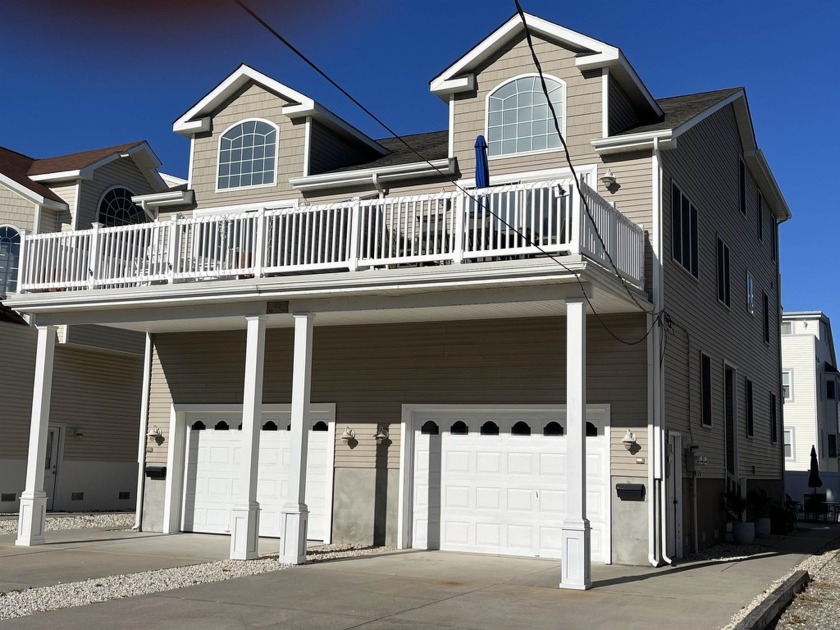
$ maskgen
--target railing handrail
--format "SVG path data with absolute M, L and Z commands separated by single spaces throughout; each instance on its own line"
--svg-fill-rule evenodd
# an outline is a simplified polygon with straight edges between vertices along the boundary
M 214 208 L 214 213 L 184 217 L 177 215 L 155 222 L 22 236 L 19 291 L 130 286 L 145 282 L 165 282 L 323 270 L 345 270 L 401 264 L 457 263 L 503 256 L 581 253 L 608 267 L 612 257 L 620 274 L 642 285 L 644 266 L 644 231 L 582 181 L 579 196 L 569 177 L 549 180 L 509 184 L 467 191 L 453 190 L 395 197 L 358 198 L 317 204 L 274 202 L 225 213 L 223 208 Z M 587 198 L 593 220 L 585 216 L 580 196 Z M 596 230 L 608 248 L 604 252 Z

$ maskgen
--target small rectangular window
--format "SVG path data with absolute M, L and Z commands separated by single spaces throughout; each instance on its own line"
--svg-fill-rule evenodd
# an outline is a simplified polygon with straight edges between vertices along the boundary
M 826 382 L 826 393 L 827 399 L 831 400 L 835 400 L 835 384 L 834 380 L 830 380 Z
M 778 423 L 777 400 L 776 395 L 771 393 L 770 396 L 770 437 L 772 443 L 776 443 L 778 439 Z
M 757 196 L 757 211 L 756 216 L 757 224 L 756 222 L 757 236 L 759 242 L 763 242 L 763 221 L 764 207 L 763 198 L 760 191 Z
M 746 425 L 746 432 L 748 437 L 754 437 L 754 412 L 753 389 L 753 382 L 745 378 L 745 403 Z
M 754 282 L 752 274 L 748 271 L 746 274 L 746 306 L 747 312 L 751 315 L 755 315 L 755 307 Z
M 837 458 L 837 436 L 834 434 L 830 434 L 827 436 L 828 442 L 828 458 Z
M 784 431 L 784 455 L 786 459 L 793 459 L 793 441 L 792 430 L 788 429 Z
M 781 327 L 781 334 L 785 335 L 792 334 L 793 334 L 793 331 L 792 322 L 782 322 Z
M 698 245 L 698 213 L 696 208 L 682 193 L 675 183 L 672 187 L 672 253 L 674 259 L 696 278 L 699 276 L 698 267 L 699 260 Z
M 701 353 L 701 387 L 702 399 L 701 403 L 702 417 L 702 424 L 705 426 L 712 426 L 712 401 L 711 378 L 711 360 L 709 356 Z
M 770 323 L 769 304 L 769 300 L 768 296 L 766 292 L 762 292 L 763 302 L 763 336 L 765 343 L 770 343 Z
M 746 203 L 746 169 L 744 161 L 739 156 L 739 207 L 742 214 L 746 216 L 747 212 Z
M 717 279 L 718 299 L 727 306 L 731 305 L 730 296 L 730 255 L 728 246 L 718 237 L 717 244 Z
M 782 370 L 782 395 L 784 400 L 788 401 L 792 400 L 792 370 Z
M 773 262 L 777 261 L 778 257 L 778 225 L 774 218 L 770 223 L 771 246 L 771 258 Z

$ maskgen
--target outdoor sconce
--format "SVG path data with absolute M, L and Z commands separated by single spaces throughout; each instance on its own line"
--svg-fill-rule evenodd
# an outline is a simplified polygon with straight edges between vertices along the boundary
M 557 184 L 554 188 L 554 197 L 558 199 L 562 197 L 566 196 L 567 192 L 565 188 L 561 185 Z
M 147 437 L 158 438 L 162 438 L 162 431 L 159 427 L 155 426 L 147 432 Z
M 627 450 L 631 451 L 637 443 L 637 439 L 634 433 L 628 429 L 624 437 L 623 438 L 622 442 Z
M 355 432 L 347 426 L 341 436 L 342 441 L 348 443 L 353 440 L 355 440 Z
M 72 437 L 81 437 L 84 435 L 82 432 L 80 427 L 69 427 L 70 432 Z
M 605 188 L 609 189 L 616 184 L 616 178 L 609 168 L 599 179 Z
M 389 436 L 388 430 L 383 426 L 378 426 L 376 434 L 373 436 L 375 440 L 377 445 L 381 445 L 388 440 Z

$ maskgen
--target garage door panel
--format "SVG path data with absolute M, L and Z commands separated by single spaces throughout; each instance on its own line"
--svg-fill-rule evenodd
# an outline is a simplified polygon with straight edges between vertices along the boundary
M 480 452 L 476 454 L 476 470 L 478 473 L 489 474 L 498 474 L 502 472 L 502 458 L 500 453 L 484 452 Z M 457 472 L 455 471 L 450 469 L 450 472 Z

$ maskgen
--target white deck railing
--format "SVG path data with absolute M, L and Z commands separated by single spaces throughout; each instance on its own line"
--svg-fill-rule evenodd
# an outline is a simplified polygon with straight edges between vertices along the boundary
M 146 224 L 22 236 L 19 287 L 20 292 L 135 286 L 145 284 L 263 276 L 330 270 L 346 270 L 405 265 L 461 263 L 529 256 L 582 254 L 610 268 L 607 251 L 623 277 L 640 286 L 644 283 L 644 232 L 585 184 L 580 186 L 589 208 L 588 215 L 570 182 L 548 181 L 438 194 L 351 201 L 332 204 L 273 208 L 269 205 L 256 211 L 168 220 Z M 596 228 L 606 246 L 606 252 L 597 236 Z

